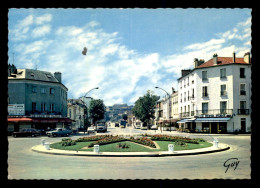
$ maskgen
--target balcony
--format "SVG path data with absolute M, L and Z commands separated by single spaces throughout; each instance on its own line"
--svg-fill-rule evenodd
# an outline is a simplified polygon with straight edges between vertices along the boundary
M 185 117 L 189 117 L 190 115 L 190 113 L 188 112 L 184 112 L 179 114 L 180 118 Z
M 249 109 L 238 109 L 238 110 L 237 114 L 240 115 L 249 115 Z
M 219 114 L 219 116 L 226 115 L 232 115 L 233 113 L 233 109 L 214 109 L 212 110 L 196 110 L 196 114 L 197 116 L 206 115 L 210 115 L 208 116 L 214 115 L 218 116 Z

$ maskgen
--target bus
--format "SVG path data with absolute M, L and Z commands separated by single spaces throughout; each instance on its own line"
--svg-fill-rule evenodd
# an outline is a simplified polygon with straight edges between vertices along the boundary
M 125 128 L 126 126 L 127 121 L 123 119 L 121 119 L 120 122 L 120 128 Z

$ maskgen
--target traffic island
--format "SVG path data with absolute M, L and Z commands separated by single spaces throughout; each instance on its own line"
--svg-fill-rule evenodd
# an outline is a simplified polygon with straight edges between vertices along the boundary
M 98 157 L 96 156 L 103 157 L 154 157 L 173 156 L 194 155 L 211 153 L 224 151 L 230 149 L 229 145 L 224 144 L 220 143 L 219 142 L 218 147 L 213 146 L 205 148 L 195 149 L 190 150 L 170 151 L 161 151 L 141 152 L 104 152 L 84 151 L 62 150 L 50 148 L 51 149 L 46 149 L 46 147 L 42 145 L 39 145 L 32 147 L 32 151 L 38 152 L 41 153 L 57 155 L 80 156 L 93 156 Z
M 202 139 L 192 139 L 184 137 L 168 136 L 164 135 L 150 136 L 148 135 L 136 138 L 131 136 L 130 138 L 126 138 L 118 136 L 106 135 L 107 136 L 97 136 L 83 137 L 76 140 L 72 140 L 69 138 L 64 139 L 60 142 L 50 144 L 50 147 L 47 147 L 43 144 L 33 147 L 32 150 L 37 152 L 60 155 L 67 155 L 90 156 L 109 156 L 114 157 L 118 156 L 123 157 L 143 157 L 169 156 L 192 155 L 208 153 L 223 151 L 229 149 L 228 145 L 216 143 L 216 140 L 212 143 L 206 141 Z

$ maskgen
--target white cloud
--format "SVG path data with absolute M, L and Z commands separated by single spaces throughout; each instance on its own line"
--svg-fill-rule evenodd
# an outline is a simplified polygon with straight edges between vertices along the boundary
M 46 14 L 35 18 L 35 23 L 38 24 L 42 24 L 46 22 L 50 22 L 52 19 L 52 15 L 50 14 Z
M 34 29 L 33 28 L 32 35 L 32 36 L 36 38 L 37 37 L 41 37 L 49 33 L 50 33 L 51 30 L 51 26 L 49 25 L 45 25 L 38 27 Z

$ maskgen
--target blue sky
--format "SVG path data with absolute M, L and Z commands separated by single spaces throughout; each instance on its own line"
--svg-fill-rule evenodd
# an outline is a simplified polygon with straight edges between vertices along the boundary
M 123 103 L 132 104 L 149 89 L 161 97 L 166 93 L 153 87 L 158 86 L 170 93 L 172 87 L 177 88 L 177 80 L 180 76 L 181 69 L 193 68 L 193 58 L 209 60 L 215 52 L 220 56 L 230 57 L 235 50 L 237 57 L 243 57 L 244 53 L 251 50 L 251 9 L 9 9 L 8 21 L 9 36 L 8 51 L 9 63 L 13 64 L 13 53 L 15 67 L 20 68 L 36 69 L 53 72 L 61 72 L 63 83 L 68 89 L 68 98 L 78 98 L 97 85 L 100 89 L 91 91 L 88 96 L 103 99 L 106 105 L 112 105 L 116 103 Z M 88 50 L 86 57 L 81 54 L 85 46 Z

